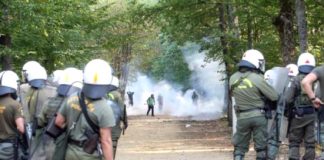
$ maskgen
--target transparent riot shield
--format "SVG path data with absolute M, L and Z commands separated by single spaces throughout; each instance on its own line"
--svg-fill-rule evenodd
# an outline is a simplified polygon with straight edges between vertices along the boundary
M 277 102 L 277 107 L 274 115 L 272 120 L 269 120 L 268 140 L 268 144 L 267 153 L 268 159 L 275 159 L 278 153 L 281 142 L 285 140 L 286 138 L 288 127 L 288 119 L 284 114 L 286 106 L 286 102 L 285 100 L 284 93 L 287 85 L 288 86 L 290 82 L 288 75 L 288 69 L 283 67 L 274 67 L 273 69 L 272 67 L 271 83 L 268 83 L 276 90 L 279 95 L 279 98 Z

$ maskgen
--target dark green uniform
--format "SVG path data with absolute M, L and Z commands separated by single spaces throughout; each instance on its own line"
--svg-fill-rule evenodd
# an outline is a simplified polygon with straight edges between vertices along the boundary
M 251 137 L 252 135 L 257 155 L 257 159 L 266 159 L 267 120 L 264 114 L 264 105 L 265 107 L 264 97 L 272 101 L 276 101 L 278 99 L 278 95 L 274 89 L 263 79 L 263 75 L 259 74 L 249 71 L 243 72 L 237 72 L 230 77 L 230 84 L 232 92 L 236 102 L 235 109 L 237 117 L 237 132 L 233 135 L 234 155 L 235 159 L 242 159 L 248 150 Z
M 315 141 L 314 128 L 315 114 L 315 110 L 313 106 L 306 93 L 302 91 L 301 84 L 302 79 L 307 75 L 301 73 L 296 76 L 287 88 L 286 93 L 287 103 L 290 104 L 292 113 L 289 123 L 290 123 L 289 134 L 288 133 L 289 143 L 289 158 L 293 160 L 299 160 L 300 158 L 299 148 L 302 142 L 304 142 L 305 150 L 305 154 L 303 159 L 312 160 L 315 158 Z
M 117 90 L 113 91 L 108 94 L 108 99 L 116 103 L 121 109 L 121 117 L 119 121 L 116 121 L 116 125 L 112 128 L 112 135 L 113 147 L 114 159 L 116 154 L 117 149 L 118 141 L 121 135 L 122 130 L 121 125 L 120 121 L 124 123 L 125 126 L 127 122 L 127 115 L 123 114 L 124 113 L 126 108 L 125 107 L 122 97 L 119 91 Z
M 17 127 L 15 120 L 18 118 L 22 118 L 23 117 L 23 113 L 21 105 L 10 97 L 6 96 L 7 97 L 0 97 L 0 159 L 7 160 L 14 159 L 14 144 L 16 136 L 18 132 Z
M 28 108 L 28 112 L 26 114 L 26 120 L 29 124 L 29 122 L 33 122 L 34 120 L 39 114 L 41 110 L 43 105 L 48 98 L 57 96 L 56 95 L 56 88 L 50 86 L 46 86 L 46 87 L 40 89 L 36 89 L 32 87 L 30 87 L 25 96 L 26 96 L 24 99 L 26 106 L 23 106 Z
M 39 128 L 36 122 L 38 122 L 37 119 L 42 109 L 43 105 L 48 98 L 56 96 L 56 88 L 50 86 L 46 86 L 43 88 L 38 89 L 31 87 L 30 86 L 25 94 L 25 97 L 22 97 L 23 102 L 25 108 L 24 111 L 27 111 L 24 114 L 26 118 L 26 121 L 29 127 L 28 128 L 27 132 L 31 139 L 30 140 L 30 154 L 34 154 L 32 155 L 38 158 L 37 159 L 45 158 L 45 154 L 44 153 L 40 151 L 40 153 L 36 152 L 35 154 L 36 148 L 41 142 L 38 142 L 41 140 L 42 130 L 37 128 Z
M 40 133 L 38 137 L 35 137 L 35 141 L 38 142 L 35 149 L 31 151 L 30 156 L 31 159 L 36 159 L 40 160 L 42 159 L 51 160 L 53 156 L 55 148 L 55 146 L 54 139 L 49 136 L 50 135 L 45 134 L 45 128 L 50 120 L 53 118 L 58 108 L 62 103 L 65 97 L 59 96 L 55 97 L 51 97 L 46 101 L 45 102 L 37 119 L 38 121 L 38 127 L 37 132 Z
M 77 141 L 82 142 L 88 139 L 85 134 L 86 130 L 90 130 L 93 132 L 91 128 L 82 113 L 79 119 L 74 126 L 73 122 L 77 120 L 77 118 L 82 111 L 79 102 L 78 95 L 74 94 L 67 99 L 59 110 L 59 112 L 65 119 L 68 127 L 75 126 L 70 132 L 69 136 L 69 140 L 75 142 Z M 97 125 L 101 128 L 109 128 L 115 126 L 114 114 L 110 106 L 107 105 L 107 100 L 103 98 L 98 100 L 94 100 L 94 101 L 86 99 L 88 114 L 91 120 Z M 69 142 L 66 154 L 65 159 L 70 160 L 78 159 L 87 160 L 98 160 L 102 158 L 97 150 L 93 154 L 89 154 L 84 152 L 82 146 L 77 145 Z

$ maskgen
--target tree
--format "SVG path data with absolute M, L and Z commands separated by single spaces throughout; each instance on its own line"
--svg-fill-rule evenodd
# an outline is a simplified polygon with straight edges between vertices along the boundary
M 92 22 L 96 19 L 93 15 L 89 7 L 95 3 L 85 0 L 65 1 L 61 0 L 55 1 L 50 1 L 46 0 L 42 1 L 34 0 L 27 1 L 13 0 L 9 1 L 1 1 L 0 5 L 7 8 L 7 12 L 1 12 L 2 21 L 5 21 L 5 17 L 9 17 L 8 23 L 1 23 L 0 28 L 0 34 L 11 37 L 11 47 L 1 50 L 0 54 L 12 58 L 13 66 L 19 68 L 28 60 L 37 60 L 42 64 L 50 71 L 60 67 L 72 65 L 78 65 L 83 62 L 91 56 L 92 48 L 89 42 L 93 36 L 88 34 L 92 26 Z
M 185 88 L 189 88 L 190 86 L 190 78 L 191 72 L 188 68 L 188 64 L 185 62 L 183 54 L 181 50 L 178 45 L 174 42 L 170 42 L 167 37 L 162 37 L 162 53 L 157 57 L 156 57 L 152 63 L 151 73 L 156 80 L 167 80 L 167 81 L 181 85 Z
M 307 52 L 308 48 L 307 28 L 307 23 L 305 13 L 306 15 L 305 2 L 304 0 L 297 0 L 295 1 L 296 11 L 296 15 L 298 31 L 299 38 L 299 42 L 300 52 L 302 53 Z

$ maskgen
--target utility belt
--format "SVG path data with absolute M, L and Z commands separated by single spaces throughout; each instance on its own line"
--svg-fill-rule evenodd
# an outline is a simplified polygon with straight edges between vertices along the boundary
M 240 107 L 236 106 L 235 109 L 236 107 L 235 111 L 237 115 L 241 113 L 245 113 L 255 111 L 260 111 L 261 114 L 265 114 L 264 115 L 266 119 L 271 119 L 272 117 L 272 113 L 271 109 L 269 109 L 258 107 L 249 109 L 241 110 L 237 109 Z
M 15 139 L 0 139 L 0 143 L 14 143 L 12 144 L 16 143 L 16 140 Z
M 292 110 L 295 117 L 298 118 L 299 116 L 299 118 L 304 116 L 305 115 L 314 114 L 315 112 L 315 108 L 311 106 L 306 106 L 308 107 L 296 107 L 292 109 L 294 110 Z
M 86 141 L 87 140 L 79 141 L 71 139 L 68 139 L 68 143 L 75 145 L 82 148 L 84 145 Z
M 265 109 L 263 108 L 250 108 L 252 109 L 247 109 L 243 110 L 235 109 L 236 114 L 244 113 L 249 112 L 256 111 L 260 111 L 261 113 L 265 113 Z

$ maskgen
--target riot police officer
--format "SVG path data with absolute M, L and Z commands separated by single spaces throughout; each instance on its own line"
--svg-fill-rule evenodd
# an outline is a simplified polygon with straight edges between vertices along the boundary
M 111 105 L 117 108 L 113 108 L 115 116 L 116 124 L 117 125 L 112 128 L 112 135 L 113 147 L 114 159 L 116 154 L 117 149 L 118 141 L 121 135 L 122 131 L 126 129 L 128 127 L 128 123 L 126 109 L 126 105 L 124 105 L 124 102 L 122 98 L 121 94 L 119 90 L 119 82 L 118 78 L 114 76 L 111 84 L 113 86 L 113 90 L 108 93 L 108 98 L 113 104 Z
M 301 87 L 301 82 L 306 75 L 311 72 L 315 65 L 315 59 L 313 55 L 309 53 L 303 53 L 299 56 L 297 66 L 298 64 L 298 69 L 299 73 L 296 77 L 292 79 L 292 83 L 288 86 L 286 91 L 286 95 L 288 106 L 292 107 L 290 110 L 292 111 L 289 120 L 290 125 L 288 134 L 289 144 L 289 160 L 300 160 L 300 154 L 299 149 L 302 142 L 304 142 L 305 149 L 305 153 L 302 159 L 313 160 L 315 157 L 315 137 L 314 130 L 315 110 L 312 105 L 312 101 L 308 99 L 307 95 Z
M 55 124 L 63 129 L 66 125 L 68 135 L 68 144 L 66 152 L 65 159 L 83 159 L 87 156 L 87 159 L 100 159 L 113 160 L 113 152 L 111 134 L 111 130 L 115 123 L 114 115 L 111 107 L 107 105 L 107 100 L 104 98 L 109 90 L 109 85 L 112 80 L 112 70 L 110 66 L 106 61 L 100 59 L 96 59 L 88 62 L 84 69 L 84 82 L 81 93 L 72 94 L 63 104 L 60 108 L 56 118 Z M 96 142 L 100 142 L 101 147 L 98 151 L 99 146 Z M 102 149 L 103 156 L 100 154 Z
M 0 132 L 0 159 L 5 159 L 12 160 L 21 159 L 21 145 L 17 139 L 22 134 L 25 132 L 24 125 L 24 121 L 22 108 L 20 104 L 15 100 L 17 98 L 18 78 L 17 74 L 12 71 L 4 71 L 0 73 Z
M 243 55 L 242 59 L 238 65 L 239 70 L 230 77 L 230 89 L 236 103 L 234 107 L 237 117 L 237 124 L 236 128 L 237 130 L 233 137 L 234 153 L 234 160 L 240 160 L 244 159 L 245 154 L 249 148 L 249 143 L 252 136 L 253 136 L 254 146 L 257 154 L 256 157 L 257 160 L 266 160 L 266 153 L 267 125 L 267 120 L 265 116 L 265 98 L 275 102 L 278 98 L 278 95 L 274 89 L 264 80 L 262 74 L 265 70 L 265 61 L 262 53 L 257 50 L 252 49 L 246 51 Z
M 37 119 L 40 112 L 45 101 L 50 97 L 54 97 L 56 94 L 55 88 L 47 85 L 47 73 L 44 67 L 33 61 L 32 60 L 33 63 L 28 62 L 24 65 L 23 70 L 23 75 L 24 79 L 28 82 L 29 86 L 29 87 L 26 88 L 26 93 L 22 94 L 22 101 L 24 113 L 26 119 L 27 125 L 27 132 L 29 136 L 30 140 L 30 150 L 34 151 L 36 147 L 39 142 L 34 141 L 40 138 L 36 138 L 41 135 L 41 132 L 38 132 L 37 127 L 38 127 L 37 123 Z M 26 67 L 27 64 L 31 64 L 27 66 L 29 67 Z
M 70 67 L 63 70 L 57 81 L 58 83 L 57 96 L 48 98 L 44 103 L 40 112 L 37 119 L 38 123 L 37 122 L 39 132 L 43 134 L 39 135 L 41 136 L 35 137 L 37 142 L 35 149 L 31 150 L 30 155 L 30 159 L 36 159 L 40 160 L 45 159 L 52 159 L 54 152 L 55 146 L 53 138 L 57 138 L 54 134 L 51 127 L 53 127 L 51 123 L 52 119 L 65 99 L 72 94 L 81 90 L 82 84 L 83 75 L 82 71 L 75 68 Z

